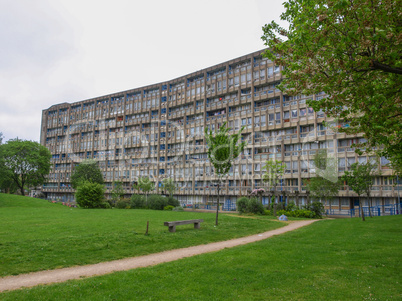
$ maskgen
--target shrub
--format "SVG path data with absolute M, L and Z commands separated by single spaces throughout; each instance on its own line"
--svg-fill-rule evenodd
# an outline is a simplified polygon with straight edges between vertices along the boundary
M 155 195 L 151 195 L 148 197 L 148 201 L 147 208 L 155 210 L 163 210 L 166 205 L 167 207 L 167 198 L 160 195 L 159 195 L 153 194 Z
M 254 197 L 248 200 L 247 208 L 247 212 L 251 213 L 260 214 L 264 214 L 264 210 L 263 206 L 260 201 L 260 200 Z
M 176 207 L 171 211 L 181 212 L 185 210 L 182 208 L 184 207 L 178 206 Z
M 320 202 L 313 202 L 313 203 L 305 205 L 304 208 L 307 210 L 309 210 L 314 213 L 313 218 L 322 218 L 322 216 L 325 211 L 324 212 L 324 207 L 322 203 Z
M 130 207 L 133 209 L 141 209 L 145 208 L 145 197 L 142 195 L 137 194 L 133 194 L 131 197 L 130 202 L 131 202 Z
M 236 203 L 237 207 L 237 211 L 240 213 L 244 213 L 247 212 L 248 208 L 248 203 L 249 199 L 246 197 L 242 197 L 238 199 Z
M 175 207 L 170 205 L 166 205 L 168 206 L 165 206 L 163 210 L 170 211 L 172 211 Z
M 115 207 L 119 209 L 127 209 L 131 208 L 131 200 L 129 199 L 121 199 L 117 201 Z
M 167 204 L 171 206 L 176 207 L 180 206 L 180 202 L 176 199 L 174 197 L 170 197 L 170 196 L 166 198 L 167 200 Z
M 85 182 L 81 182 L 80 186 L 78 186 L 75 196 L 77 204 L 82 208 L 107 208 L 104 196 L 105 191 L 104 186 L 98 183 Z

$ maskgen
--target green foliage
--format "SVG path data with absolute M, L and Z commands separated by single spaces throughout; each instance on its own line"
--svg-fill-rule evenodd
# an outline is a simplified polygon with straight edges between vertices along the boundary
M 73 188 L 76 189 L 80 186 L 82 182 L 88 182 L 102 184 L 104 183 L 103 176 L 101 171 L 98 165 L 98 162 L 94 160 L 85 160 L 75 167 L 71 177 L 71 183 Z
M 226 127 L 226 121 L 217 131 L 213 132 L 206 127 L 205 130 L 205 136 L 207 144 L 208 149 L 207 151 L 208 157 L 214 168 L 214 171 L 217 176 L 219 180 L 218 187 L 218 205 L 219 201 L 220 185 L 223 177 L 227 175 L 232 165 L 234 160 L 242 153 L 246 145 L 246 141 L 241 142 L 241 133 L 244 128 L 244 126 L 240 129 L 238 133 L 228 134 L 231 129 Z M 216 220 L 215 225 L 218 226 L 218 220 L 219 204 L 216 210 Z
M 250 198 L 247 205 L 247 211 L 250 213 L 260 214 L 264 214 L 264 208 L 259 199 L 255 197 L 251 198 Z
M 14 140 L 10 140 L 5 143 L 0 145 L 0 188 L 6 190 L 13 190 L 17 187 L 20 191 L 22 195 L 26 195 L 24 189 L 33 186 L 39 186 L 45 182 L 45 177 L 49 174 L 51 154 L 47 148 L 34 141 L 29 141 L 16 139 Z
M 131 197 L 131 208 L 134 209 L 142 209 L 146 207 L 145 202 L 145 197 L 142 195 L 137 194 L 133 194 Z
M 262 180 L 267 183 L 269 187 L 273 188 L 273 191 L 276 192 L 276 187 L 280 182 L 280 181 L 283 177 L 285 170 L 285 166 L 281 161 L 277 160 L 268 160 L 262 169 L 266 171 L 262 174 Z
M 245 127 L 242 127 L 238 133 L 228 134 L 231 129 L 226 127 L 226 122 L 215 132 L 213 132 L 207 128 L 205 128 L 205 136 L 207 143 L 208 149 L 207 153 L 209 158 L 211 162 L 214 167 L 214 171 L 219 178 L 221 178 L 227 174 L 232 166 L 233 160 L 237 158 L 244 149 L 246 145 L 245 141 L 241 142 L 241 133 Z
M 163 180 L 163 186 L 162 186 L 164 190 L 168 193 L 171 198 L 173 194 L 174 194 L 177 188 L 175 181 L 171 178 L 167 178 Z
M 176 207 L 169 205 L 168 205 L 164 207 L 163 210 L 170 211 L 171 211 Z
M 172 211 L 179 212 L 184 212 L 184 211 L 183 207 L 179 206 L 178 206 L 173 209 L 172 210 Z
M 155 210 L 163 210 L 166 205 L 167 207 L 167 198 L 160 195 L 153 194 L 155 195 L 150 195 L 148 199 L 147 208 Z
M 402 63 L 400 45 L 401 41 L 400 2 L 393 0 L 372 1 L 356 0 L 330 1 L 326 0 L 292 0 L 284 3 L 285 10 L 280 19 L 289 22 L 289 28 L 283 28 L 273 21 L 263 27 L 264 33 L 262 37 L 269 49 L 264 54 L 278 65 L 287 66 L 282 72 L 284 79 L 280 86 L 281 90 L 288 94 L 316 95 L 324 91 L 328 96 L 321 99 L 309 99 L 308 104 L 316 111 L 323 110 L 330 117 L 340 118 L 347 126 L 341 127 L 338 131 L 350 134 L 364 133 L 368 141 L 359 147 L 369 149 L 378 149 L 378 153 L 390 159 L 394 168 L 402 172 L 402 116 L 401 111 Z
M 166 198 L 167 200 L 167 204 L 171 206 L 176 207 L 180 206 L 180 202 L 176 199 L 170 196 Z
M 115 207 L 119 209 L 130 209 L 131 207 L 131 201 L 130 199 L 126 199 L 122 198 L 124 199 L 120 199 L 116 202 Z
M 236 203 L 237 207 L 236 207 L 238 212 L 241 213 L 248 213 L 261 214 L 261 215 L 265 213 L 264 208 L 259 199 L 255 197 L 252 198 L 242 197 L 238 199 Z
M 307 188 L 310 192 L 312 197 L 326 201 L 331 199 L 338 194 L 340 184 L 338 178 L 338 161 L 334 158 L 328 157 L 326 150 L 319 150 L 314 157 L 314 161 L 316 177 L 311 178 L 308 182 Z
M 277 213 L 279 216 L 283 214 L 287 216 L 288 217 L 308 218 L 315 218 L 315 213 L 309 210 L 303 209 L 297 209 L 292 211 L 284 210 L 278 210 Z
M 249 199 L 246 197 L 242 197 L 238 199 L 237 198 L 236 206 L 237 210 L 239 213 L 243 213 L 247 212 L 248 204 Z
M 115 204 L 124 196 L 124 191 L 122 182 L 118 181 L 114 182 L 113 181 L 112 186 L 113 188 L 111 192 L 112 203 Z
M 323 204 L 320 202 L 313 202 L 310 204 L 308 204 L 304 206 L 304 209 L 311 211 L 313 214 L 312 218 L 322 218 L 322 217 L 325 212 Z
M 145 193 L 145 198 L 147 204 L 148 201 L 148 196 L 149 192 L 155 189 L 155 185 L 153 181 L 150 178 L 146 177 L 139 177 L 137 183 L 136 183 L 133 185 L 134 189 L 140 190 Z
M 86 182 L 87 181 L 81 182 L 77 189 L 75 194 L 75 198 L 78 205 L 82 208 L 88 209 L 89 208 L 106 208 L 110 207 L 105 201 L 104 195 L 105 191 L 104 186 L 98 183 Z
M 350 170 L 345 172 L 342 178 L 353 191 L 357 193 L 359 197 L 364 194 L 368 197 L 370 196 L 370 192 L 376 172 L 377 165 L 370 162 L 363 164 L 355 163 L 351 165 Z M 362 220 L 365 221 L 364 214 L 363 207 L 364 206 L 360 205 Z

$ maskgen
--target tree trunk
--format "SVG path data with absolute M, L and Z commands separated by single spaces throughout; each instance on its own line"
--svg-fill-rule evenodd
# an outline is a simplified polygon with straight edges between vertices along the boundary
M 372 218 L 373 217 L 371 211 L 371 201 L 370 196 L 368 193 L 367 198 L 369 209 L 369 216 Z
M 217 203 L 216 216 L 216 220 L 215 225 L 218 226 L 218 222 L 219 206 L 220 190 L 220 183 L 218 183 L 218 196 Z
M 361 213 L 362 221 L 365 221 L 364 211 L 363 210 L 363 206 L 360 196 L 359 197 L 359 202 Z

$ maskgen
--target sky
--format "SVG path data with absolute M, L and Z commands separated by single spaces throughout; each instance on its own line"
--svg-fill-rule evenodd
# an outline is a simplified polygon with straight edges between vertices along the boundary
M 74 102 L 170 80 L 264 48 L 262 26 L 274 20 L 278 21 L 283 10 L 282 1 L 272 0 L 141 0 L 0 0 L 0 129 L 6 140 L 15 138 L 39 141 L 42 111 L 55 103 Z

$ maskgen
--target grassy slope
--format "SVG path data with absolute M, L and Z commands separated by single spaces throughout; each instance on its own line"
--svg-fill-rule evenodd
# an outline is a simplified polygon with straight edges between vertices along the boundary
M 363 223 L 358 219 L 324 220 L 307 227 L 259 242 L 214 253 L 202 255 L 156 266 L 48 286 L 43 286 L 0 294 L 2 300 L 235 300 L 401 300 L 401 228 L 402 216 L 372 218 Z
M 80 265 L 159 252 L 166 250 L 201 244 L 254 234 L 283 226 L 285 224 L 270 220 L 266 217 L 259 220 L 255 219 L 246 219 L 220 214 L 220 226 L 214 227 L 215 217 L 212 213 L 175 212 L 143 210 L 86 210 L 66 207 L 59 204 L 53 204 L 43 200 L 11 195 L 0 194 L 0 276 L 76 265 Z M 179 226 L 176 233 L 169 233 L 167 227 L 162 225 L 164 221 L 189 219 L 204 218 L 200 230 L 194 230 L 192 225 Z M 144 236 L 147 221 L 150 222 L 150 236 Z

